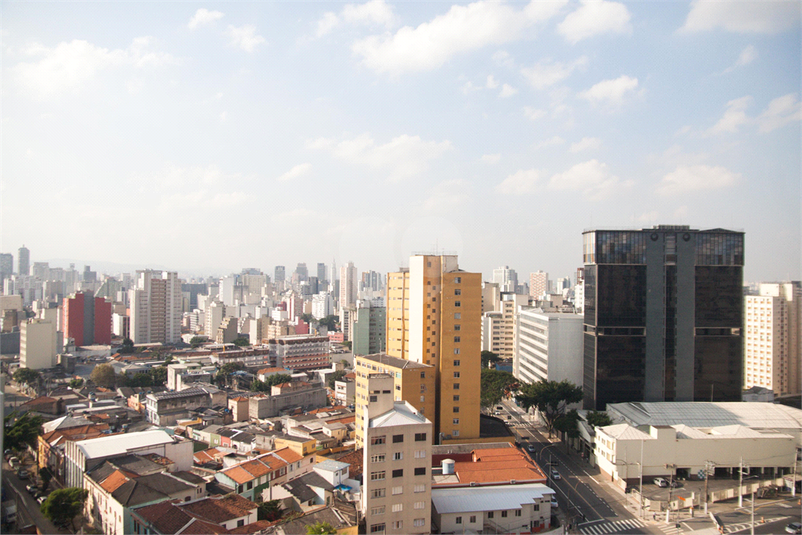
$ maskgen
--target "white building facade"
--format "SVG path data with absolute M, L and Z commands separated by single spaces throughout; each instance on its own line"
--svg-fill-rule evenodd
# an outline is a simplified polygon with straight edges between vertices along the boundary
M 513 358 L 513 374 L 519 380 L 530 383 L 542 380 L 553 381 L 567 380 L 576 385 L 583 385 L 583 315 L 564 313 L 545 313 L 540 309 L 533 307 L 520 307 L 516 317 L 515 334 L 515 348 Z

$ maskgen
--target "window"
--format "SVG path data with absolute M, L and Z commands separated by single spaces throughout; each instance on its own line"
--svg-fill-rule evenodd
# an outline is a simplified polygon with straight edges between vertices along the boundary
M 374 498 L 382 498 L 386 496 L 386 489 L 382 488 L 380 489 L 373 489 L 371 493 L 371 497 Z
M 460 341 L 460 336 L 454 336 L 454 341 L 455 343 L 459 343 Z
M 471 515 L 469 518 L 469 523 L 476 523 L 476 517 L 475 515 Z
M 461 307 L 461 302 L 459 301 L 455 301 L 454 304 L 455 307 Z
M 457 402 L 460 401 L 460 396 L 458 395 L 453 395 L 453 401 Z
M 460 366 L 460 360 L 454 360 L 454 363 L 453 364 L 455 367 Z
M 373 481 L 377 481 L 384 480 L 385 478 L 385 471 L 377 471 L 375 472 L 371 472 L 370 476 L 370 480 Z
M 454 283 L 458 284 L 461 283 L 461 277 L 455 277 L 454 279 Z
M 454 354 L 460 354 L 460 348 L 454 348 Z
M 455 371 L 454 373 L 453 371 L 453 377 L 456 378 L 460 378 L 460 373 L 459 371 Z
M 459 430 L 453 430 L 452 432 L 452 436 L 457 437 L 459 436 Z
M 371 445 L 381 445 L 386 443 L 386 436 L 375 436 L 371 438 Z
M 392 477 L 394 478 L 403 477 L 403 469 L 396 469 L 392 471 Z
M 414 486 L 414 492 L 417 493 L 425 492 L 426 488 L 425 484 L 417 484 L 415 485 Z M 415 508 L 418 509 L 417 504 L 416 504 Z M 419 503 L 424 503 L 422 502 L 416 502 Z
M 403 525 L 403 521 L 402 521 L 398 520 L 400 521 L 395 521 L 391 524 L 393 524 L 393 528 L 396 530 L 402 529 Z
M 504 510 L 505 511 L 501 511 L 501 516 L 502 518 L 506 518 L 507 516 L 508 511 Z
M 253 488 L 253 483 L 252 481 L 248 481 L 246 485 L 246 490 L 249 490 Z
M 421 379 L 425 379 L 426 375 L 425 372 L 421 372 Z
M 403 486 L 396 486 L 392 488 L 392 495 L 399 495 L 403 493 Z
M 461 289 L 455 289 L 454 291 L 454 295 L 457 296 L 461 295 Z
M 460 389 L 460 384 L 458 383 L 454 383 L 453 385 L 453 389 L 457 390 Z
M 487 517 L 491 519 L 494 518 L 494 512 L 492 511 L 490 511 L 487 513 Z
M 241 519 L 237 521 L 237 527 L 241 527 L 244 526 L 245 519 Z
M 454 319 L 461 319 L 461 313 L 454 313 Z
M 371 515 L 383 515 L 385 512 L 385 506 L 381 506 L 379 507 L 375 507 L 371 509 Z
M 419 467 L 414 469 L 414 475 L 418 476 L 421 475 L 426 475 L 426 467 Z
M 381 533 L 385 532 L 385 523 L 381 523 L 379 524 L 375 524 L 371 525 L 370 529 L 370 533 Z
M 392 512 L 399 512 L 403 511 L 403 504 L 393 504 L 392 507 Z
M 427 439 L 426 433 L 416 433 L 415 436 L 415 441 L 426 441 Z
M 395 452 L 393 455 L 393 460 L 395 461 L 402 460 L 403 458 L 403 452 Z
M 459 324 L 455 324 L 454 326 L 454 330 L 456 331 L 460 331 L 461 329 L 461 325 Z
M 369 399 L 370 402 L 376 402 L 377 400 L 377 396 L 375 395 L 371 395 Z
M 461 516 L 457 516 L 455 521 L 457 525 L 458 524 L 462 524 L 462 518 Z
M 522 511 L 519 509 L 517 510 L 515 510 L 515 515 L 513 516 L 520 517 L 522 516 Z
M 425 519 L 423 518 L 416 518 L 418 519 L 414 519 L 413 524 L 416 527 L 421 527 L 425 525 Z
M 424 393 L 426 389 L 426 385 L 421 384 L 420 387 L 420 392 L 423 393 Z
M 459 420 L 458 418 L 454 418 L 452 421 L 452 422 L 454 425 L 458 425 L 459 424 Z
M 414 455 L 416 459 L 426 458 L 426 451 L 424 450 L 416 450 Z
M 393 435 L 392 441 L 394 442 L 392 443 L 402 443 L 403 441 L 403 434 L 398 434 L 400 435 Z
M 385 454 L 380 454 L 378 455 L 374 455 L 370 458 L 372 463 L 377 463 L 384 462 L 385 460 Z
M 459 413 L 459 406 L 453 406 L 452 408 L 452 412 L 455 413 Z

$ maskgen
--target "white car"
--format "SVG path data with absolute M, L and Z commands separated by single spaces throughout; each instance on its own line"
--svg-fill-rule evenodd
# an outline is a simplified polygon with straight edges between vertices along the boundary
M 561 480 L 561 477 L 559 473 L 556 469 L 552 469 L 551 472 L 551 476 L 553 480 Z

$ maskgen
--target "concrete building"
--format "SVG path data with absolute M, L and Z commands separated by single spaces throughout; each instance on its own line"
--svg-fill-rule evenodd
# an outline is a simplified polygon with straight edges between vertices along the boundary
M 547 272 L 538 271 L 530 273 L 529 288 L 529 295 L 534 299 L 539 300 L 541 299 L 550 292 L 550 286 Z
M 20 367 L 38 370 L 50 368 L 56 365 L 56 356 L 59 351 L 58 334 L 55 322 L 46 320 L 30 319 L 20 324 Z
M 191 410 L 210 407 L 219 403 L 214 403 L 214 396 L 206 389 L 190 388 L 179 391 L 151 393 L 145 396 L 145 412 L 147 421 L 160 426 L 166 426 L 175 425 L 178 419 L 186 418 Z M 221 402 L 225 405 L 225 396 L 223 392 Z
M 503 360 L 512 359 L 515 348 L 515 321 L 518 308 L 529 304 L 529 296 L 503 292 L 501 292 L 500 310 L 483 314 L 482 323 L 482 349 L 495 353 Z
M 746 297 L 745 308 L 744 388 L 763 387 L 771 390 L 778 396 L 802 394 L 802 322 L 802 282 L 787 282 L 785 283 L 764 283 L 759 286 L 759 295 Z
M 342 308 L 352 307 L 356 305 L 358 293 L 358 276 L 356 268 L 352 262 L 349 262 L 341 267 L 340 276 L 340 284 L 339 307 Z
M 514 269 L 510 269 L 507 265 L 493 270 L 493 283 L 498 284 L 501 292 L 511 293 L 513 294 L 517 292 L 518 281 L 517 274 Z
M 312 335 L 291 335 L 269 341 L 270 355 L 276 367 L 281 367 L 296 371 L 317 369 L 329 367 L 331 363 L 330 358 L 328 337 Z
M 220 301 L 215 298 L 211 301 L 207 303 L 204 314 L 204 333 L 211 338 L 216 338 L 218 328 L 226 316 L 226 306 Z
M 355 311 L 351 334 L 352 346 L 352 351 L 354 355 L 367 355 L 381 353 L 385 351 L 386 338 L 386 307 L 372 307 L 370 301 L 360 300 Z
M 434 427 L 439 441 L 455 439 L 461 441 L 479 438 L 480 398 L 474 394 L 480 390 L 481 317 L 482 301 L 481 274 L 464 272 L 459 268 L 456 255 L 416 255 L 411 257 L 409 269 L 388 274 L 387 331 L 387 353 L 391 356 L 433 366 L 436 374 Z M 415 406 L 418 395 L 407 400 Z
M 136 343 L 161 343 L 172 344 L 180 341 L 183 300 L 180 281 L 175 272 L 167 272 L 148 270 L 139 270 L 137 274 L 134 288 L 129 291 L 130 309 L 130 327 L 131 339 Z
M 215 340 L 216 343 L 221 344 L 233 343 L 238 337 L 238 323 L 237 318 L 231 317 L 226 317 L 221 322 L 217 330 Z
M 30 273 L 30 251 L 24 245 L 18 249 L 18 274 L 21 276 L 28 276 Z
M 482 284 L 482 314 L 494 311 L 499 311 L 500 309 L 501 293 L 499 284 L 485 281 Z
M 608 403 L 632 401 L 691 401 L 698 400 L 731 401 L 740 400 L 743 375 L 743 287 L 744 233 L 722 229 L 698 230 L 682 225 L 660 225 L 649 229 L 626 231 L 597 229 L 584 232 L 585 296 L 584 323 L 584 408 L 603 410 Z
M 578 386 L 583 383 L 583 316 L 579 314 L 555 313 L 544 313 L 541 309 L 533 307 L 521 307 L 516 317 L 515 340 L 515 349 L 513 359 L 513 375 L 522 382 L 533 383 L 541 380 L 558 381 L 567 380 Z
M 13 265 L 14 267 L 13 255 L 10 253 L 0 253 L 0 285 L 4 279 L 11 276 L 14 272 Z
M 272 418 L 284 413 L 291 413 L 295 410 L 307 411 L 327 406 L 327 392 L 325 387 L 319 383 L 298 382 L 272 386 L 270 396 L 262 395 L 253 396 L 249 398 L 249 413 L 251 419 L 261 419 Z
M 322 319 L 334 313 L 334 306 L 332 297 L 330 293 L 324 292 L 312 296 L 312 310 L 311 314 L 317 319 Z
M 77 347 L 97 344 L 102 345 L 110 345 L 112 328 L 112 303 L 101 297 L 95 297 L 91 291 L 77 293 L 70 297 L 65 297 L 63 301 L 63 330 L 65 339 L 72 339 Z
M 406 401 L 393 401 L 394 378 L 387 374 L 377 374 L 368 378 L 370 396 L 365 414 L 366 434 L 363 458 L 363 479 L 361 507 L 366 523 L 367 533 L 431 533 L 431 506 L 432 496 L 431 481 L 432 423 Z

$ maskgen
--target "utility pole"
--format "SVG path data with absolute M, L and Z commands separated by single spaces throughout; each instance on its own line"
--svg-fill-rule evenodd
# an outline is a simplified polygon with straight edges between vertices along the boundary
M 708 486 L 709 472 L 711 467 L 715 466 L 713 462 L 709 461 L 705 461 L 705 471 L 704 469 L 705 477 L 704 502 L 704 512 L 706 516 L 708 513 Z
M 743 457 L 741 456 L 739 464 L 739 480 L 738 495 L 739 493 L 738 500 L 739 498 L 738 505 L 740 509 L 743 505 Z
M 639 465 L 639 519 L 642 518 L 643 506 L 643 498 L 642 494 L 643 488 L 643 453 L 644 441 L 645 440 L 641 439 L 641 457 Z
M 666 464 L 665 467 L 671 470 L 670 476 L 669 487 L 668 505 L 667 510 L 666 519 L 666 523 L 670 523 L 671 503 L 673 487 L 674 470 L 677 466 L 674 464 Z
M 755 494 L 753 490 L 751 497 L 752 497 L 751 516 L 751 535 L 754 535 L 755 519 L 754 521 L 755 507 Z

